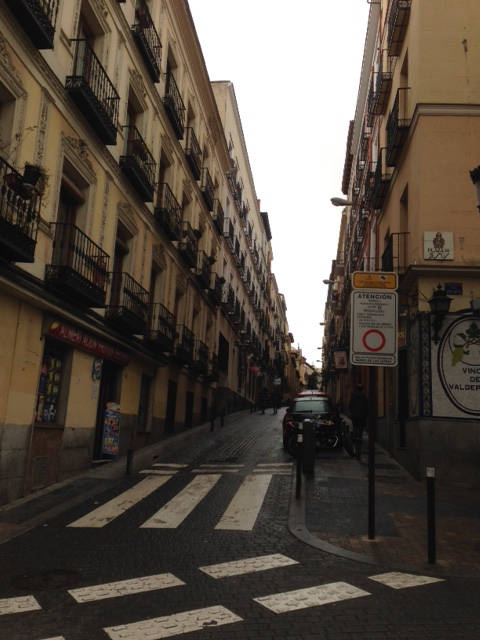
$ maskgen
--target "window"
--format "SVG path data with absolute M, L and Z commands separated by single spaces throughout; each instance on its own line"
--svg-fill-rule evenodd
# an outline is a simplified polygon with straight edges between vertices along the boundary
M 35 413 L 35 423 L 38 425 L 44 425 L 63 424 L 66 401 L 66 389 L 67 365 L 67 349 L 52 343 L 47 340 L 45 345 L 45 349 L 40 372 Z

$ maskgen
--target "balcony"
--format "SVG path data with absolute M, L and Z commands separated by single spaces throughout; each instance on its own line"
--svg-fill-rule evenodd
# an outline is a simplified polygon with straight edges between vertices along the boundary
M 225 279 L 219 276 L 215 273 L 211 273 L 211 278 L 209 291 L 209 295 L 213 302 L 218 305 L 222 303 L 223 294 Z
M 52 49 L 53 45 L 59 0 L 6 0 L 6 3 L 17 20 L 19 24 L 27 34 L 35 46 L 39 49 Z
M 233 310 L 234 311 L 229 313 L 230 319 L 234 325 L 239 326 L 241 323 L 241 310 L 240 301 L 237 299 L 235 302 Z
M 234 312 L 235 306 L 235 296 L 234 291 L 231 285 L 227 288 L 226 285 L 223 290 L 222 305 L 225 313 L 229 314 Z
M 208 349 L 207 345 L 200 340 L 196 338 L 195 342 L 193 360 L 191 366 L 191 368 L 198 374 L 207 376 L 208 372 Z
M 213 210 L 214 197 L 214 193 L 215 189 L 209 171 L 207 167 L 203 167 L 202 172 L 200 188 L 202 192 L 203 198 L 206 205 L 208 212 Z
M 237 266 L 241 266 L 241 260 L 240 243 L 238 238 L 235 238 L 233 253 Z
M 185 106 L 182 99 L 173 75 L 171 72 L 167 72 L 165 94 L 163 99 L 163 103 L 168 117 L 176 135 L 179 140 L 183 140 L 185 115 Z
M 138 2 L 135 11 L 135 23 L 132 27 L 132 34 L 139 50 L 143 58 L 152 81 L 155 83 L 159 82 L 160 76 L 161 54 L 162 45 L 159 37 L 154 25 L 148 8 L 145 1 Z
M 105 145 L 116 145 L 119 102 L 119 97 L 114 87 L 90 45 L 86 39 L 71 40 L 76 44 L 72 76 L 66 77 L 66 88 L 69 94 L 85 118 L 96 132 Z
M 218 199 L 215 199 L 214 204 L 212 215 L 212 218 L 214 222 L 216 230 L 221 236 L 223 233 L 225 222 L 224 212 L 220 202 Z
M 34 258 L 40 205 L 40 197 L 36 192 L 31 190 L 25 191 L 22 174 L 20 174 L 4 160 L 0 156 L 0 255 L 10 261 L 30 263 L 34 262 Z
M 389 56 L 397 56 L 400 54 L 408 25 L 409 18 L 410 14 L 411 0 L 392 0 L 391 3 L 388 19 L 388 27 L 387 48 Z
M 100 308 L 105 307 L 106 288 L 108 280 L 108 268 L 109 256 L 74 224 L 60 222 L 51 224 L 56 229 L 53 243 L 52 262 L 46 266 L 45 280 L 47 287 L 54 290 L 74 302 L 87 307 Z
M 386 129 L 387 131 L 387 153 L 386 158 L 388 166 L 396 166 L 408 134 L 410 124 L 410 120 L 399 117 L 400 112 L 404 113 L 406 109 L 406 92 L 409 88 L 400 88 L 397 92 L 393 107 L 388 118 Z
M 378 210 L 382 208 L 388 191 L 390 180 L 390 176 L 384 172 L 384 160 L 385 150 L 383 147 L 380 151 L 377 162 L 370 163 L 372 170 L 370 174 L 369 181 L 365 197 L 366 201 L 371 209 Z
M 123 128 L 126 139 L 126 153 L 120 157 L 119 163 L 120 167 L 127 178 L 139 195 L 143 202 L 152 202 L 154 191 L 156 164 L 148 148 L 138 130 L 135 126 L 124 126 Z
M 220 370 L 218 356 L 217 354 L 212 354 L 209 363 L 208 368 L 208 372 L 206 378 L 210 381 L 214 382 L 219 380 L 219 376 Z
M 390 271 L 401 275 L 405 274 L 408 262 L 407 257 L 407 250 L 408 232 L 398 232 L 390 234 L 385 248 L 381 258 L 381 267 L 382 271 Z
M 123 272 L 114 272 L 111 274 L 112 280 L 111 288 L 110 303 L 106 309 L 106 318 L 110 324 L 120 331 L 129 335 L 144 335 L 147 326 L 149 293 L 144 288 L 127 273 Z
M 193 362 L 194 354 L 194 346 L 195 342 L 194 335 L 185 325 L 177 325 L 176 330 L 176 338 L 174 348 L 174 356 L 177 362 L 182 365 L 189 365 Z
M 225 227 L 224 225 L 224 236 L 231 251 L 233 252 L 234 248 L 235 239 L 234 234 L 234 228 L 232 220 L 226 217 L 224 220 Z
M 179 245 L 179 250 L 187 266 L 195 269 L 197 265 L 197 257 L 198 241 L 192 228 L 188 221 L 183 221 L 181 228 L 181 239 Z
M 182 211 L 178 202 L 172 192 L 168 184 L 162 182 L 159 186 L 159 197 L 158 204 L 154 210 L 154 216 L 160 226 L 170 240 L 176 241 L 180 239 L 181 229 L 181 221 Z
M 387 58 L 386 61 L 382 60 L 382 63 L 376 76 L 374 97 L 373 98 L 372 111 L 374 115 L 381 115 L 385 113 L 389 98 L 392 84 L 393 72 L 393 65 L 392 58 Z
M 160 303 L 154 303 L 151 307 L 150 329 L 148 335 L 148 340 L 152 349 L 159 353 L 165 354 L 173 352 L 175 336 L 175 319 L 172 313 L 170 313 L 164 305 Z
M 209 288 L 211 279 L 211 268 L 212 261 L 203 250 L 197 250 L 197 259 L 196 274 L 199 282 L 202 288 L 207 289 Z
M 193 176 L 195 180 L 199 180 L 201 176 L 202 153 L 198 142 L 192 127 L 185 128 L 186 136 L 185 148 L 184 152 Z

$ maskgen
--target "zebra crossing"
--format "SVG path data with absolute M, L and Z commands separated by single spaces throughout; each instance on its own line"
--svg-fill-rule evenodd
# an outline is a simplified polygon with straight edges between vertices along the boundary
M 151 468 L 140 470 L 139 475 L 145 477 L 136 484 L 117 496 L 67 525 L 71 528 L 100 528 L 104 527 L 162 487 L 174 477 L 181 473 L 193 476 L 186 486 L 169 501 L 139 526 L 144 529 L 175 529 L 183 523 L 209 494 L 224 474 L 245 475 L 243 481 L 235 493 L 225 511 L 215 526 L 215 530 L 251 531 L 254 527 L 262 507 L 273 476 L 291 475 L 292 463 L 259 463 L 249 472 L 244 465 L 215 463 L 203 464 L 188 470 L 188 465 L 165 463 L 154 463 Z
M 223 606 L 218 605 L 179 612 L 171 614 L 103 628 L 110 640 L 155 640 L 199 631 L 206 628 L 241 623 L 245 619 Z M 337 581 L 284 592 L 262 595 L 252 598 L 252 602 L 278 615 L 294 611 L 372 596 L 371 592 L 346 582 Z M 146 576 L 115 582 L 73 589 L 66 591 L 78 605 L 162 589 L 186 587 L 186 583 L 170 573 Z M 283 568 L 299 566 L 297 561 L 282 554 L 273 554 L 236 560 L 197 568 L 213 580 L 223 580 L 240 575 Z M 370 581 L 395 590 L 422 586 L 445 581 L 441 578 L 398 572 L 367 576 Z M 32 594 L 16 598 L 0 599 L 0 615 L 13 614 L 41 610 L 41 606 Z M 63 636 L 57 636 L 46 640 L 63 640 Z

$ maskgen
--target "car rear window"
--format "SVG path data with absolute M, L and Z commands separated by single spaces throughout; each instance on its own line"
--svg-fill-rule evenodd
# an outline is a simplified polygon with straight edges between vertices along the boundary
M 334 411 L 333 406 L 327 398 L 320 398 L 309 398 L 299 399 L 294 402 L 292 410 L 296 413 L 302 412 L 309 413 L 325 413 Z

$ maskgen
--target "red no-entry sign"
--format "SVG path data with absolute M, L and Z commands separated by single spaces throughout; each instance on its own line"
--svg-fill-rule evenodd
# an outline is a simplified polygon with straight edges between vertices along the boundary
M 351 323 L 350 360 L 352 364 L 370 366 L 397 366 L 397 309 L 398 303 L 396 291 L 386 291 L 362 289 L 352 291 L 351 308 Z

